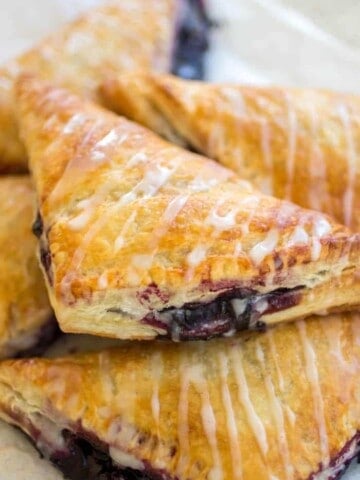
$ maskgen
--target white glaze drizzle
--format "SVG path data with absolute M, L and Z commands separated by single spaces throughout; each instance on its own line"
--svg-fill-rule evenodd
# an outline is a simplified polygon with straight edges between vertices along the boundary
M 239 401 L 245 411 L 247 420 L 255 438 L 261 453 L 264 458 L 266 457 L 268 450 L 268 444 L 266 431 L 261 419 L 256 412 L 250 397 L 250 393 L 242 363 L 242 353 L 237 347 L 231 349 L 230 354 L 236 381 Z
M 295 109 L 292 106 L 292 101 L 290 97 L 289 93 L 285 92 L 285 102 L 287 106 L 288 116 L 288 153 L 286 165 L 287 171 L 287 176 L 288 176 L 286 185 L 285 196 L 287 199 L 291 199 L 293 182 L 295 160 L 297 144 L 297 118 Z
M 175 219 L 184 207 L 187 202 L 189 195 L 185 194 L 180 194 L 172 199 L 167 207 L 163 216 L 163 220 L 167 225 L 171 225 L 171 224 Z
M 242 472 L 241 451 L 237 426 L 235 414 L 228 383 L 229 367 L 229 360 L 225 353 L 219 352 L 218 356 L 219 362 L 221 385 L 222 402 L 224 407 L 226 418 L 226 422 L 229 440 L 230 449 L 232 465 L 233 478 L 236 480 L 241 480 L 243 476 Z
M 108 275 L 107 271 L 105 271 L 99 276 L 98 281 L 98 287 L 100 290 L 104 290 L 107 288 L 108 284 Z
M 55 201 L 64 193 L 63 190 L 64 186 L 71 183 L 73 186 L 73 170 L 78 163 L 82 161 L 82 157 L 81 153 L 83 148 L 90 142 L 93 135 L 100 126 L 102 121 L 96 120 L 93 124 L 84 134 L 82 139 L 77 147 L 76 151 L 71 160 L 67 164 L 64 171 L 51 192 L 49 196 L 47 201 L 51 204 L 51 202 Z M 56 143 L 59 137 L 54 140 L 54 142 L 49 145 L 48 149 L 52 148 Z M 89 168 L 84 166 L 81 170 L 83 172 L 87 172 Z M 76 169 L 80 172 L 80 169 Z M 86 118 L 84 122 L 88 119 Z
M 205 223 L 214 227 L 217 232 L 221 233 L 222 231 L 230 229 L 236 225 L 236 216 L 238 209 L 232 209 L 225 215 L 219 215 L 217 212 L 218 207 L 222 205 L 220 203 L 211 210 Z
M 248 212 L 247 221 L 245 222 L 241 225 L 242 235 L 245 236 L 249 234 L 249 230 L 251 222 L 257 210 L 257 208 L 259 204 L 259 197 L 258 197 L 254 195 L 249 195 L 244 198 L 240 200 L 240 205 L 244 207 L 248 206 L 249 207 L 250 207 Z
M 208 225 L 214 228 L 210 236 L 211 237 L 196 245 L 192 251 L 187 255 L 187 261 L 189 268 L 186 274 L 187 281 L 193 277 L 195 267 L 199 265 L 206 257 L 208 251 L 211 247 L 215 239 L 218 238 L 223 231 L 230 229 L 236 225 L 236 217 L 239 207 L 233 208 L 225 215 L 219 215 L 217 212 L 218 208 L 224 204 L 224 199 L 213 207 L 204 221 L 204 225 Z
M 178 215 L 184 207 L 188 201 L 189 195 L 185 194 L 180 194 L 172 199 L 169 203 L 165 210 L 165 211 L 160 220 L 159 225 L 154 231 L 152 240 L 149 242 L 149 246 L 152 250 L 151 253 L 147 254 L 138 255 L 133 257 L 133 264 L 138 267 L 144 269 L 149 269 L 153 262 L 155 256 L 158 250 L 158 247 L 161 239 L 167 232 Z M 141 263 L 137 260 L 140 256 L 142 260 Z
M 225 129 L 221 122 L 216 122 L 212 127 L 210 134 L 208 138 L 208 146 L 207 150 L 211 158 L 221 158 L 225 151 L 226 145 L 225 139 L 226 135 L 225 134 Z
M 288 247 L 300 245 L 308 244 L 309 240 L 309 236 L 306 231 L 302 226 L 297 225 L 294 230 L 290 238 L 287 243 Z
M 81 113 L 75 113 L 77 114 L 73 115 L 65 125 L 62 131 L 63 134 L 67 135 L 73 133 L 76 129 L 77 127 L 81 126 L 85 123 L 86 119 L 85 115 Z
M 326 219 L 316 215 L 314 219 L 313 226 L 312 238 L 311 255 L 312 261 L 316 261 L 320 258 L 322 246 L 321 243 L 321 239 L 331 232 L 331 226 Z
M 92 211 L 92 209 L 88 208 L 88 209 L 84 211 L 78 215 L 69 220 L 67 223 L 68 226 L 71 230 L 76 231 L 82 230 L 88 223 L 91 217 Z
M 312 141 L 311 150 L 311 155 L 309 161 L 309 169 L 310 182 L 308 187 L 310 207 L 321 212 L 323 203 L 326 202 L 327 208 L 331 207 L 331 200 L 327 191 L 327 168 L 323 153 L 321 149 L 321 144 L 319 141 L 319 115 L 314 105 L 311 102 L 308 106 L 311 124 L 311 137 Z
M 279 240 L 279 233 L 277 229 L 273 228 L 267 234 L 264 240 L 258 243 L 252 247 L 249 254 L 251 259 L 255 265 L 259 265 L 266 257 L 274 251 L 278 244 Z
M 189 403 L 188 395 L 189 397 L 190 379 L 186 357 L 185 354 L 181 358 L 179 367 L 180 383 L 180 390 L 178 408 L 178 429 L 179 451 L 178 461 L 176 469 L 177 476 L 180 478 L 185 477 L 187 468 L 189 464 L 190 458 L 189 431 L 189 419 L 188 417 Z
M 265 386 L 272 416 L 276 427 L 279 452 L 281 452 L 286 478 L 289 480 L 293 478 L 294 470 L 293 466 L 291 462 L 288 444 L 285 429 L 285 424 L 283 411 L 281 403 L 276 394 L 274 386 L 271 377 L 266 368 L 265 357 L 260 343 L 257 339 L 256 344 L 256 355 L 261 367 L 262 372 L 265 382 Z
M 296 415 L 291 408 L 287 405 L 285 405 L 285 412 L 289 422 L 293 428 L 296 422 Z
M 314 413 L 318 428 L 321 454 L 324 464 L 328 464 L 330 457 L 324 410 L 324 404 L 319 381 L 319 374 L 317 364 L 316 354 L 306 332 L 306 326 L 305 321 L 301 320 L 296 323 L 299 333 L 304 355 L 306 375 L 310 385 L 312 392 L 314 407 Z
M 352 370 L 351 366 L 346 360 L 343 354 L 341 342 L 341 335 L 338 328 L 334 329 L 337 325 L 335 324 L 329 323 L 327 319 L 321 319 L 320 321 L 328 340 L 329 346 L 329 352 L 333 357 L 336 362 L 336 365 L 349 374 L 349 370 Z
M 134 222 L 138 212 L 138 210 L 134 210 L 125 222 L 120 233 L 116 238 L 114 244 L 114 252 L 116 253 L 124 246 L 125 242 L 125 237 L 129 229 L 129 228 L 133 223 Z
M 225 99 L 230 105 L 231 113 L 235 112 L 235 116 L 246 116 L 247 112 L 246 102 L 244 96 L 239 88 L 230 86 L 226 86 L 221 88 L 221 93 Z M 220 101 L 216 105 L 221 108 Z M 225 110 L 228 110 L 227 105 L 225 105 Z
M 223 480 L 223 472 L 221 458 L 218 446 L 216 431 L 217 429 L 216 420 L 213 408 L 211 402 L 206 379 L 203 372 L 203 367 L 201 363 L 189 367 L 190 379 L 201 398 L 201 415 L 203 426 L 212 454 L 213 462 L 213 466 L 208 475 L 209 480 Z
M 108 132 L 103 138 L 96 143 L 90 153 L 89 158 L 93 161 L 98 163 L 107 159 L 106 151 L 109 147 L 113 146 L 116 141 L 116 146 L 119 147 L 128 137 L 126 133 L 120 133 L 122 132 L 117 133 L 117 130 L 114 128 Z
M 122 143 L 116 131 L 116 129 L 112 129 L 112 130 L 96 143 L 95 148 L 96 149 L 108 146 L 116 142 L 118 146 L 119 142 L 120 140 L 120 145 Z
M 109 451 L 109 455 L 116 463 L 122 467 L 126 467 L 141 471 L 144 469 L 144 465 L 142 461 L 136 458 L 135 455 L 125 452 L 115 447 L 110 446 Z
M 161 405 L 159 397 L 159 391 L 161 378 L 164 370 L 163 358 L 161 352 L 155 352 L 152 357 L 152 369 L 153 391 L 151 401 L 151 406 L 153 418 L 155 422 L 157 430 L 159 429 L 160 409 L 160 405 Z
M 348 179 L 346 189 L 343 198 L 343 204 L 344 222 L 346 226 L 351 226 L 353 215 L 353 210 L 354 194 L 356 170 L 357 159 L 352 125 L 348 107 L 346 104 L 340 104 L 338 108 L 338 114 L 343 125 L 347 148 L 347 164 L 348 170 L 347 175 Z
M 280 391 L 283 392 L 285 387 L 284 378 L 282 374 L 278 360 L 278 354 L 276 348 L 274 334 L 272 329 L 270 329 L 266 332 L 266 336 L 267 338 L 269 343 L 272 360 L 274 363 L 276 369 Z
M 103 390 L 103 398 L 112 398 L 116 393 L 116 386 L 114 382 L 113 378 L 110 373 L 111 365 L 109 354 L 107 351 L 99 352 L 98 360 L 99 358 L 99 369 L 101 373 L 100 377 Z

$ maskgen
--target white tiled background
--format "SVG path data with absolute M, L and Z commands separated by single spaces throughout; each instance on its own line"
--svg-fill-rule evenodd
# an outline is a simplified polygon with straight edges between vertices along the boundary
M 209 73 L 212 80 L 240 81 L 250 83 L 270 83 L 324 87 L 347 91 L 360 92 L 360 0 L 209 0 L 214 18 L 218 19 L 221 26 L 214 35 L 214 44 L 209 60 Z M 0 62 L 18 53 L 86 7 L 99 3 L 102 0 L 0 0 Z M 0 422 L 0 480 L 60 480 L 61 476 L 44 461 L 40 460 L 30 444 L 17 432 Z M 360 480 L 360 467 L 354 467 L 345 479 Z

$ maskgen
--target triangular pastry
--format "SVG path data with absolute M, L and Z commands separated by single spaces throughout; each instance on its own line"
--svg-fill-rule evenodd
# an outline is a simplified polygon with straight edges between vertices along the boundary
M 212 161 L 168 143 L 146 129 L 82 100 L 66 91 L 25 76 L 18 85 L 19 119 L 23 138 L 28 151 L 38 197 L 42 227 L 39 231 L 42 258 L 51 300 L 62 329 L 69 332 L 79 332 L 123 338 L 151 338 L 164 334 L 175 339 L 207 338 L 249 328 L 262 328 L 265 324 L 288 320 L 333 308 L 347 309 L 359 304 L 360 280 L 354 273 L 359 261 L 360 238 L 322 214 L 302 209 L 290 203 L 261 194 L 230 171 Z
M 6 361 L 0 367 L 0 416 L 25 431 L 36 444 L 39 450 L 73 480 L 175 480 L 314 480 L 339 478 L 349 460 L 359 453 L 360 402 L 360 319 L 357 315 L 339 315 L 320 320 L 316 318 L 277 327 L 262 335 L 256 334 L 240 338 L 178 344 L 163 342 L 143 344 L 136 342 L 120 348 L 50 360 L 44 359 Z
M 151 69 L 162 72 L 172 71 L 181 75 L 188 73 L 195 77 L 202 74 L 202 57 L 205 50 L 208 24 L 202 3 L 198 0 L 113 0 L 90 10 L 49 37 L 30 50 L 4 65 L 0 70 L 0 172 L 8 171 L 25 171 L 27 167 L 25 150 L 19 139 L 14 108 L 14 80 L 20 72 L 30 71 L 45 79 L 53 81 L 66 87 L 77 93 L 98 100 L 97 91 L 98 84 L 106 75 L 138 69 Z M 194 34 L 199 41 L 194 46 Z
M 51 340 L 56 329 L 43 278 L 36 256 L 36 239 L 30 229 L 35 216 L 35 196 L 29 176 L 5 176 L 0 178 L 0 358 L 13 355 L 34 352 L 36 348 L 45 346 L 47 342 Z
M 356 231 L 360 231 L 360 96 L 321 90 L 292 88 L 259 87 L 188 82 L 165 75 L 143 74 L 125 75 L 107 81 L 102 90 L 108 105 L 117 112 L 149 127 L 168 138 L 217 160 L 251 182 L 263 192 L 293 201 L 301 206 L 325 212 Z

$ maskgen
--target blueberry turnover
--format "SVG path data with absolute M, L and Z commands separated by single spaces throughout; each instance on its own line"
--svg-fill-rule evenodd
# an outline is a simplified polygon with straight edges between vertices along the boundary
M 31 231 L 31 226 L 35 212 L 35 197 L 30 180 L 27 176 L 0 177 L 0 318 L 0 358 L 13 355 L 32 353 L 38 348 L 44 347 L 52 338 L 56 329 L 48 299 L 42 274 L 39 268 L 36 256 L 36 240 Z
M 359 453 L 360 406 L 360 316 L 338 314 L 322 320 L 314 319 L 278 326 L 263 335 L 251 334 L 240 338 L 178 344 L 163 342 L 141 344 L 133 341 L 128 346 L 58 359 L 8 360 L 0 365 L 0 416 L 25 431 L 43 455 L 54 463 L 69 479 L 76 480 L 293 480 L 339 479 L 351 459 Z
M 203 57 L 207 44 L 209 22 L 206 17 L 204 5 L 201 0 L 114 0 L 88 12 L 49 37 L 33 48 L 0 68 L 0 172 L 8 171 L 23 171 L 27 170 L 26 152 L 19 139 L 15 113 L 14 80 L 20 72 L 29 71 L 34 72 L 42 78 L 53 81 L 66 87 L 79 94 L 98 100 L 97 89 L 100 80 L 109 74 L 140 69 L 150 69 L 162 72 L 172 72 L 192 78 L 200 78 L 203 71 Z
M 321 90 L 262 87 L 250 87 L 235 85 L 213 85 L 196 82 L 188 82 L 164 75 L 130 75 L 107 81 L 102 90 L 108 105 L 116 111 L 153 129 L 167 138 L 213 158 L 252 182 L 263 192 L 293 201 L 301 206 L 325 212 L 356 231 L 360 231 L 360 97 Z
M 75 96 L 64 90 L 25 75 L 18 83 L 19 118 L 22 136 L 28 151 L 38 197 L 40 214 L 43 224 L 40 240 L 41 259 L 53 307 L 63 330 L 122 338 L 149 339 L 159 336 L 168 336 L 175 340 L 204 339 L 220 335 L 231 335 L 238 330 L 263 327 L 270 324 L 332 309 L 349 309 L 359 304 L 360 280 L 355 270 L 359 263 L 360 238 L 322 214 L 302 209 L 288 202 L 258 193 L 251 185 L 217 163 L 168 143 L 142 127 Z

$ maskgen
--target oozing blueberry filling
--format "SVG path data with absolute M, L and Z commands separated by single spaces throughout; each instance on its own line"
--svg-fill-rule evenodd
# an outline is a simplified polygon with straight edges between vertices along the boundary
M 169 336 L 174 340 L 183 340 L 206 339 L 222 335 L 231 334 L 237 331 L 249 329 L 263 330 L 265 325 L 261 320 L 262 315 L 269 314 L 293 307 L 300 302 L 302 286 L 292 289 L 279 289 L 266 294 L 259 294 L 249 289 L 242 289 L 223 294 L 208 304 L 190 303 L 181 308 L 171 308 L 158 312 L 152 312 L 143 319 L 144 323 L 167 330 Z
M 51 253 L 48 247 L 47 237 L 44 231 L 44 227 L 42 218 L 40 213 L 38 210 L 36 218 L 32 226 L 32 230 L 35 236 L 39 239 L 40 247 L 40 260 L 48 279 L 50 285 L 52 285 L 53 281 L 51 267 L 52 262 Z
M 204 4 L 202 0 L 184 0 L 181 15 L 173 57 L 172 73 L 181 77 L 188 79 L 204 79 L 204 56 L 208 46 L 208 39 L 211 23 L 206 14 Z
M 338 454 L 331 459 L 329 464 L 326 468 L 321 464 L 317 472 L 311 474 L 308 480 L 339 480 L 343 476 L 351 462 L 360 452 L 360 432 L 357 432 L 345 445 Z M 358 461 L 360 462 L 360 457 L 358 457 Z
M 42 218 L 39 211 L 37 211 L 36 219 L 35 220 L 32 226 L 32 231 L 37 238 L 40 238 L 43 232 L 43 223 Z
M 164 472 L 155 472 L 150 469 L 136 470 L 129 468 L 121 468 L 114 464 L 108 452 L 108 448 L 103 443 L 94 441 L 94 439 L 83 438 L 65 429 L 62 433 L 65 441 L 65 450 L 61 452 L 56 452 L 51 455 L 50 459 L 62 472 L 66 478 L 73 480 L 171 480 L 169 476 Z
M 53 282 L 51 268 L 52 261 L 51 254 L 48 248 L 45 247 L 42 241 L 40 241 L 40 260 L 48 279 L 50 286 Z

